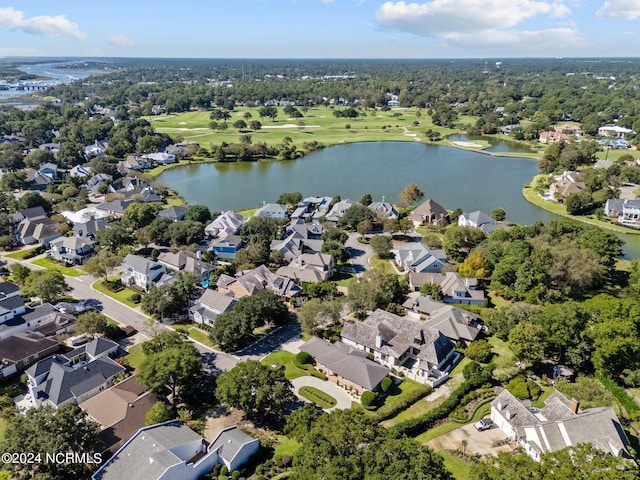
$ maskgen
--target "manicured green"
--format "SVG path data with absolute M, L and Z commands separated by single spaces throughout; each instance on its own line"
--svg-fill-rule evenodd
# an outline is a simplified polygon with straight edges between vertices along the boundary
M 550 396 L 554 389 L 550 388 L 544 388 L 543 386 L 543 391 L 541 395 L 538 398 L 538 399 L 533 402 L 532 401 L 532 406 L 536 408 L 543 408 L 544 406 L 544 401 Z
M 300 447 L 301 443 L 290 437 L 283 435 L 276 435 L 276 444 L 274 452 L 274 458 L 281 457 L 282 455 L 286 455 L 295 456 L 295 454 Z
M 450 471 L 456 480 L 466 480 L 470 477 L 471 471 L 471 465 L 456 457 L 446 452 L 438 452 L 444 459 L 444 464 L 447 470 Z
M 337 403 L 336 399 L 330 395 L 314 387 L 308 386 L 304 386 L 300 388 L 298 393 L 303 397 L 312 402 L 318 405 L 322 408 L 326 409 L 334 407 Z
M 188 336 L 198 342 L 208 346 L 212 346 L 208 333 L 196 327 L 193 327 L 188 330 Z
M 388 259 L 380 259 L 376 253 L 370 257 L 369 262 L 373 269 L 379 273 L 392 274 L 396 274 L 395 270 Z
M 242 210 L 239 210 L 235 213 L 237 213 L 245 217 L 245 218 L 249 218 L 253 217 L 255 213 L 260 207 L 253 207 L 255 208 L 251 208 Z
M 356 279 L 356 275 L 351 273 L 347 273 L 339 272 L 332 277 L 331 281 L 335 282 L 337 286 L 347 287 L 348 288 L 351 283 Z
M 456 429 L 461 427 L 462 425 L 459 423 L 451 421 L 447 421 L 433 428 L 432 428 L 414 438 L 420 443 L 423 444 L 438 437 Z
M 187 203 L 186 202 L 183 197 L 182 197 L 178 195 L 167 195 L 169 196 L 165 197 L 166 203 L 163 207 L 163 209 L 175 206 L 185 205 Z
M 141 344 L 133 346 L 129 348 L 129 354 L 125 357 L 131 367 L 135 369 L 139 368 L 144 360 L 145 356 L 144 352 L 143 352 Z
M 514 359 L 514 355 L 510 348 L 506 342 L 500 339 L 495 336 L 488 337 L 488 343 L 492 346 L 492 351 L 498 356 L 504 359 L 508 359 L 510 360 Z
M 6 257 L 19 260 L 27 258 L 41 247 L 36 247 L 32 249 L 21 250 L 16 252 L 5 254 L 2 255 Z
M 92 284 L 92 288 L 132 308 L 136 308 L 137 304 L 131 301 L 130 298 L 132 294 L 137 293 L 133 290 L 126 287 L 119 291 L 115 292 L 106 286 L 103 282 L 103 280 L 98 280 Z
M 58 271 L 67 276 L 71 276 L 75 277 L 84 275 L 84 273 L 75 268 L 69 267 L 64 266 L 60 264 L 45 258 L 41 258 L 30 262 L 33 264 L 47 269 L 54 270 Z
M 326 379 L 326 376 L 319 372 L 310 364 L 303 365 L 296 362 L 294 354 L 285 350 L 281 350 L 279 351 L 273 352 L 263 359 L 262 363 L 269 366 L 276 365 L 283 365 L 285 368 L 285 377 L 289 380 L 307 375 L 315 376 L 322 379 Z
M 412 124 L 416 119 L 416 109 L 395 108 L 387 112 L 368 110 L 365 117 L 353 118 L 336 118 L 333 114 L 333 108 L 321 106 L 312 108 L 301 119 L 288 119 L 280 106 L 275 121 L 265 118 L 260 119 L 257 108 L 243 107 L 231 112 L 232 118 L 227 121 L 229 128 L 224 131 L 215 132 L 209 128 L 210 118 L 210 111 L 195 111 L 183 113 L 145 117 L 153 126 L 156 131 L 174 136 L 179 135 L 186 141 L 194 141 L 206 147 L 211 144 L 232 143 L 240 143 L 240 136 L 247 134 L 251 137 L 252 143 L 263 142 L 269 145 L 279 145 L 284 137 L 288 137 L 301 149 L 303 142 L 316 141 L 326 146 L 348 143 L 368 141 L 428 141 L 422 133 L 429 129 L 440 132 L 443 136 L 459 132 L 457 130 L 440 127 L 433 124 L 429 116 L 423 110 L 417 126 Z M 249 132 L 241 132 L 231 127 L 234 121 L 241 118 L 248 110 L 262 125 L 262 129 Z M 344 128 L 349 123 L 350 128 Z M 157 174 L 153 169 L 151 174 Z M 398 117 L 393 115 L 399 113 Z
M 382 399 L 382 404 L 378 409 L 376 413 L 376 418 L 380 420 L 389 419 L 405 411 L 412 406 L 418 403 L 427 403 L 419 401 L 433 391 L 431 387 L 406 378 L 398 385 L 393 385 L 390 389 L 387 396 Z

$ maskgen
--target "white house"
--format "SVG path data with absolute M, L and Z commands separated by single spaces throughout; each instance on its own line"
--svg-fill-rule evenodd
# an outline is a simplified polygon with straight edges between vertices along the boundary
M 629 135 L 633 135 L 636 133 L 631 129 L 614 125 L 608 125 L 604 126 L 598 128 L 598 135 L 610 137 L 616 137 L 623 138 Z
M 143 158 L 151 163 L 154 163 L 160 165 L 164 165 L 171 164 L 176 162 L 176 156 L 173 154 L 162 152 L 152 153 L 141 156 Z
M 157 262 L 151 261 L 137 255 L 132 254 L 128 254 L 125 258 L 123 262 L 124 271 L 121 275 L 121 282 L 126 285 L 135 285 L 147 291 L 156 283 L 161 280 L 162 276 L 167 273 L 165 266 Z
M 198 434 L 176 420 L 166 422 L 142 428 L 93 474 L 92 480 L 197 480 L 210 471 L 216 463 L 226 465 L 230 472 L 235 470 L 245 463 L 259 448 L 259 441 L 240 431 L 236 425 L 222 430 L 210 445 Z
M 570 400 L 556 390 L 545 400 L 545 406 L 541 409 L 527 407 L 506 389 L 491 402 L 491 419 L 508 437 L 518 442 L 529 456 L 539 462 L 542 454 L 553 452 L 582 443 L 591 443 L 595 448 L 617 456 L 629 456 L 626 447 L 629 442 L 613 409 L 609 407 L 592 408 L 581 411 L 579 401 L 574 398 Z
M 437 273 L 441 271 L 444 266 L 448 264 L 444 250 L 438 249 L 431 250 L 420 243 L 412 243 L 390 250 L 395 256 L 396 264 L 408 271 L 413 272 L 422 272 Z
M 213 326 L 217 317 L 222 313 L 230 311 L 237 302 L 233 296 L 223 294 L 215 290 L 207 288 L 201 296 L 196 300 L 194 304 L 189 310 L 189 315 L 195 322 L 208 325 Z

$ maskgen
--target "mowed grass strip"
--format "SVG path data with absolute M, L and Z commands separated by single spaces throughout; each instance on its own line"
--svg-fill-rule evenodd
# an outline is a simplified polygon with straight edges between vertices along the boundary
M 61 272 L 63 275 L 75 277 L 84 275 L 82 274 L 84 273 L 73 267 L 67 267 L 51 261 L 45 258 L 42 258 L 29 262 L 33 264 L 44 268 Z
M 98 280 L 92 284 L 92 288 L 110 297 L 111 298 L 132 308 L 135 308 L 140 305 L 130 300 L 131 295 L 135 293 L 140 293 L 125 287 L 118 291 L 112 290 L 109 286 L 105 285 L 103 280 Z
M 314 387 L 310 386 L 304 386 L 299 389 L 299 394 L 308 400 L 318 405 L 324 409 L 333 408 L 337 403 L 336 399 L 330 395 Z

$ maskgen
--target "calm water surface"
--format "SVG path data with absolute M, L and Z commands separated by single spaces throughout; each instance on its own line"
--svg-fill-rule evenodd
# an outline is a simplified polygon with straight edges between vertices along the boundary
M 267 202 L 274 202 L 281 193 L 299 191 L 305 196 L 317 195 L 338 196 L 356 201 L 368 192 L 377 200 L 385 199 L 396 203 L 401 190 L 409 183 L 416 183 L 424 190 L 426 198 L 432 198 L 449 210 L 460 208 L 466 211 L 481 210 L 488 213 L 496 207 L 505 208 L 508 221 L 526 225 L 538 221 L 547 222 L 558 217 L 527 202 L 521 195 L 521 187 L 538 173 L 537 161 L 532 159 L 494 156 L 443 146 L 406 142 L 371 142 L 333 146 L 294 161 L 270 161 L 191 165 L 167 171 L 159 177 L 159 181 L 176 190 L 191 204 L 204 204 L 212 210 L 240 209 L 249 208 Z M 625 247 L 625 256 L 632 258 L 640 257 L 640 239 L 635 236 L 621 236 L 628 243 Z M 497 142 L 492 148 L 505 149 L 515 145 L 510 142 Z

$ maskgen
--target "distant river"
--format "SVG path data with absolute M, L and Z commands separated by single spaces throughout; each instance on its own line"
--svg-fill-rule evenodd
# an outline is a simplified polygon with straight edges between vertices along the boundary
M 294 161 L 239 162 L 191 165 L 168 170 L 159 177 L 160 182 L 179 192 L 188 203 L 206 205 L 212 210 L 243 209 L 260 205 L 263 201 L 274 202 L 281 193 L 299 191 L 305 196 L 339 196 L 357 201 L 362 195 L 369 193 L 378 201 L 385 199 L 394 203 L 398 201 L 399 193 L 407 184 L 416 183 L 425 193 L 425 198 L 431 198 L 450 210 L 460 208 L 465 211 L 481 210 L 488 213 L 496 207 L 505 208 L 508 221 L 526 225 L 538 221 L 547 222 L 558 217 L 527 202 L 521 195 L 522 186 L 539 173 L 536 159 L 493 156 L 444 146 L 410 142 L 363 142 L 330 147 Z M 622 236 L 631 243 L 625 248 L 626 257 L 640 257 L 640 237 Z M 496 142 L 495 148 L 501 151 L 513 151 L 511 142 Z M 468 140 L 463 135 L 452 140 Z

